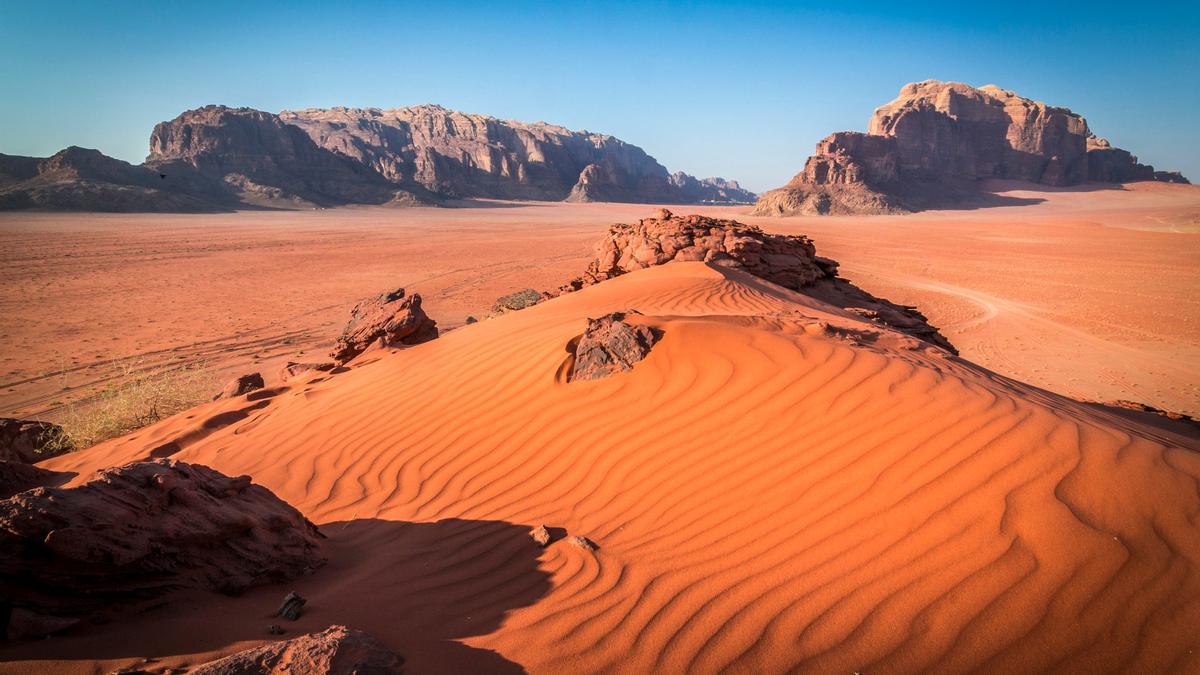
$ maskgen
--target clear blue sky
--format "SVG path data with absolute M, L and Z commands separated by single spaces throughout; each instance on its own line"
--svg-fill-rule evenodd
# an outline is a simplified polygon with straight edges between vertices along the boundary
M 1026 96 L 1082 112 L 1096 132 L 1160 168 L 1179 169 L 1200 181 L 1200 2 L 1048 3 L 832 3 L 834 10 L 798 3 L 734 2 L 539 3 L 369 2 L 67 2 L 0 0 L 0 152 L 44 156 L 75 143 L 136 163 L 144 159 L 152 126 L 187 109 L 214 102 L 269 110 L 340 105 L 390 107 L 432 102 L 470 112 L 610 133 L 646 149 L 670 169 L 733 178 L 758 191 L 779 185 L 800 169 L 815 142 L 834 130 L 864 130 L 872 109 L 894 97 L 905 82 L 934 78 L 1003 86 Z

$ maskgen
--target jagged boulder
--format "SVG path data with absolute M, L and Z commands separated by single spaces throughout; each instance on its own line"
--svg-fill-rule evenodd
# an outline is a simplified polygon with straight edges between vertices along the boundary
M 490 315 L 494 316 L 513 311 L 521 310 L 539 303 L 547 297 L 540 292 L 531 288 L 526 288 L 507 295 L 502 296 L 496 300 L 490 311 Z
M 421 297 L 417 294 L 408 295 L 402 287 L 358 303 L 352 310 L 350 320 L 337 340 L 331 356 L 338 363 L 344 363 L 354 358 L 376 343 L 382 346 L 413 345 L 435 339 L 438 335 L 437 323 L 425 314 L 421 306 Z
M 1153 167 L 1139 164 L 1136 157 L 1094 136 L 1083 117 L 1063 107 L 1049 106 L 992 85 L 976 88 L 960 83 L 931 80 L 905 85 L 896 99 L 874 111 L 868 133 L 838 132 L 820 141 L 803 169 L 785 187 L 762 194 L 753 211 L 755 215 L 892 213 L 985 200 L 976 183 L 989 178 L 1020 180 L 1054 186 L 1068 186 L 1090 181 L 1120 182 L 1158 179 Z
M 262 388 L 265 386 L 264 379 L 260 373 L 256 372 L 242 375 L 227 382 L 222 389 L 216 396 L 215 399 L 231 398 L 243 395 Z
M 252 484 L 249 476 L 229 477 L 207 467 L 164 458 L 103 470 L 88 482 L 71 488 L 37 487 L 0 501 L 0 597 L 8 599 L 9 609 L 24 609 L 44 617 L 72 619 L 135 604 L 183 587 L 238 593 L 251 586 L 297 578 L 321 565 L 319 530 L 301 514 L 262 486 Z
M 189 671 L 191 675 L 394 675 L 402 672 L 403 659 L 367 633 L 336 624 L 323 631 L 246 650 L 221 659 L 200 665 Z
M 61 427 L 52 423 L 11 418 L 0 418 L 0 461 L 32 463 L 66 452 L 71 448 Z
M 614 313 L 595 319 L 588 318 L 586 330 L 577 341 L 574 350 L 574 360 L 569 381 L 592 380 L 631 370 L 636 363 L 644 359 L 661 336 L 660 332 L 651 327 L 627 322 L 625 313 Z

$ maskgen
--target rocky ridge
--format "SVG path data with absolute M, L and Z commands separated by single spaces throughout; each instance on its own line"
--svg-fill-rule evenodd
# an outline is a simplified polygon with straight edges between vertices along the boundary
M 820 141 L 802 171 L 785 186 L 761 195 L 753 211 L 755 215 L 897 213 L 987 200 L 977 182 L 992 178 L 1019 180 L 1051 186 L 1073 186 L 1089 181 L 1122 182 L 1141 180 L 1186 181 L 1180 175 L 1157 171 L 1093 134 L 1083 117 L 1063 107 L 1049 106 L 992 85 L 977 88 L 959 83 L 930 80 L 904 86 L 896 99 L 874 111 L 867 133 L 837 132 Z
M 50 159 L 0 155 L 0 209 L 27 209 L 134 211 L 216 211 L 250 207 L 314 208 L 353 204 L 386 205 L 444 204 L 451 200 L 476 198 L 677 203 L 749 203 L 756 197 L 733 181 L 716 178 L 697 179 L 684 173 L 671 174 L 643 149 L 606 134 L 571 130 L 551 124 L 510 121 L 428 105 L 392 109 L 364 108 L 304 109 L 276 114 L 252 109 L 211 105 L 186 112 L 153 128 L 147 161 L 138 167 L 105 156 L 97 151 L 71 147 Z

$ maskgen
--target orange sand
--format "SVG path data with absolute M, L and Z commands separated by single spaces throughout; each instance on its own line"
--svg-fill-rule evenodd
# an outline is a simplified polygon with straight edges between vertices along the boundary
M 400 284 L 423 293 L 428 311 L 445 327 L 460 325 L 467 315 L 482 316 L 497 296 L 526 287 L 549 288 L 578 273 L 603 228 L 651 213 L 646 205 L 492 203 L 489 209 L 354 209 L 205 215 L 0 213 L 0 415 L 53 417 L 62 404 L 88 396 L 123 365 L 208 364 L 226 375 L 261 369 L 270 379 L 284 361 L 318 358 L 327 351 L 354 301 Z M 1141 183 L 1124 190 L 1023 192 L 1001 185 L 1010 194 L 1040 204 L 871 218 L 750 218 L 741 207 L 683 206 L 675 210 L 739 218 L 771 230 L 813 235 L 820 253 L 841 261 L 843 274 L 882 297 L 919 306 L 970 359 L 997 372 L 1076 397 L 1107 400 L 1127 398 L 1200 416 L 1200 187 Z
M 3 651 L 3 672 L 100 672 L 156 656 L 155 667 L 192 663 L 261 641 L 279 598 L 293 587 L 311 600 L 290 635 L 340 622 L 369 631 L 403 655 L 414 672 L 715 672 L 736 672 L 1195 671 L 1200 668 L 1200 491 L 1200 444 L 1016 382 L 752 277 L 691 262 L 637 272 L 527 310 L 462 328 L 406 351 L 365 353 L 347 373 L 318 376 L 260 396 L 210 403 L 129 437 L 46 462 L 47 468 L 80 472 L 163 454 L 253 478 L 305 512 L 328 536 L 329 565 L 309 578 L 231 598 L 194 594 L 143 615 Z M 633 371 L 597 381 L 565 383 L 555 376 L 587 317 L 633 307 L 665 336 Z M 528 527 L 540 523 L 589 537 L 601 546 L 595 554 L 557 542 L 542 552 L 528 538 Z

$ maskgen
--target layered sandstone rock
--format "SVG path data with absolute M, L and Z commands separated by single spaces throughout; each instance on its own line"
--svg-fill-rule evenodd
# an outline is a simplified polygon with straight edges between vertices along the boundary
M 422 310 L 420 294 L 406 295 L 405 289 L 399 288 L 358 303 L 352 310 L 350 320 L 336 341 L 331 357 L 338 363 L 344 363 L 354 358 L 372 346 L 415 345 L 438 337 L 437 324 Z
M 0 594 L 12 607 L 50 617 L 78 618 L 145 600 L 179 588 L 209 589 L 234 594 L 254 585 L 297 578 L 322 564 L 318 529 L 295 509 L 245 476 L 231 478 L 204 466 L 162 459 L 103 470 L 87 483 L 72 488 L 34 488 L 0 501 Z
M 569 381 L 592 380 L 631 370 L 636 363 L 644 359 L 661 336 L 654 328 L 625 321 L 626 313 L 617 312 L 595 319 L 588 318 L 586 329 L 576 342 L 574 350 L 574 360 Z
M 369 634 L 336 624 L 323 631 L 242 651 L 227 657 L 197 666 L 190 671 L 190 675 L 396 675 L 401 672 L 404 660 Z
M 965 84 L 932 80 L 906 85 L 895 100 L 877 109 L 870 121 L 868 133 L 838 132 L 820 141 L 802 171 L 784 187 L 764 194 L 755 206 L 755 215 L 808 214 L 892 213 L 980 200 L 976 182 L 991 178 L 1018 180 L 1053 186 L 1071 186 L 1090 180 L 1113 182 L 1156 179 L 1154 168 L 1139 164 L 1133 155 L 1093 136 L 1083 117 L 1065 108 L 1048 106 L 991 85 L 975 88 Z
M 68 451 L 71 447 L 66 443 L 62 428 L 52 423 L 11 418 L 0 418 L 0 461 L 17 462 L 31 464 Z
M 701 261 L 735 267 L 779 285 L 805 294 L 956 353 L 954 346 L 915 308 L 896 304 L 870 294 L 837 275 L 837 262 L 817 255 L 814 244 L 805 236 L 768 234 L 755 226 L 697 215 L 677 216 L 662 208 L 655 216 L 630 224 L 615 224 L 594 247 L 595 256 L 583 274 L 559 289 L 558 293 L 570 292 L 643 268 L 679 261 Z

